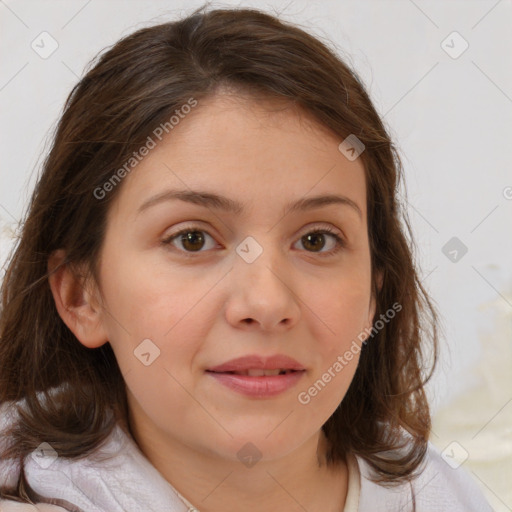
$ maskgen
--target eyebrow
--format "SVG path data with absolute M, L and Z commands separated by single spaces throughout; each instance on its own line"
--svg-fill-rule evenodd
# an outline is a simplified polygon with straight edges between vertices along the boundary
M 138 210 L 137 215 L 153 206 L 167 201 L 178 200 L 206 207 L 207 208 L 221 210 L 238 215 L 242 214 L 244 210 L 243 204 L 233 199 L 214 193 L 206 191 L 198 191 L 190 190 L 169 190 L 151 197 L 140 206 Z M 357 203 L 345 196 L 329 194 L 302 198 L 294 202 L 289 203 L 285 206 L 283 215 L 294 212 L 311 210 L 335 204 L 347 206 L 354 210 L 362 220 L 362 212 Z

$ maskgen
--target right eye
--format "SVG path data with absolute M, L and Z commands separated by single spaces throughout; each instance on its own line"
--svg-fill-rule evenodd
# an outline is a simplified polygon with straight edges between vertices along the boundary
M 204 248 L 207 238 L 214 240 L 206 231 L 196 226 L 191 226 L 185 228 L 174 234 L 173 234 L 162 241 L 163 245 L 172 245 L 188 256 L 194 253 L 205 252 L 200 249 Z M 177 246 L 179 243 L 181 247 Z

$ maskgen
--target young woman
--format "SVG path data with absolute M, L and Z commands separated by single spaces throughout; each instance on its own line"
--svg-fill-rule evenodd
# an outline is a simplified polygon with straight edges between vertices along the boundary
M 460 469 L 451 469 L 429 442 L 430 416 L 424 390 L 437 351 L 436 313 L 414 269 L 409 225 L 396 195 L 402 172 L 399 157 L 360 80 L 329 48 L 303 31 L 257 10 L 199 10 L 183 20 L 136 31 L 103 54 L 70 94 L 2 284 L 0 363 L 1 444 L 0 489 L 1 510 L 136 511 L 361 511 L 490 511 L 474 482 Z

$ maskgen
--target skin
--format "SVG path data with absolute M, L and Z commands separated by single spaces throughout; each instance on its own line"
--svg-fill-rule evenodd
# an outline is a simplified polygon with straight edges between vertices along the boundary
M 101 255 L 99 283 L 80 283 L 66 267 L 52 276 L 50 282 L 59 313 L 81 343 L 92 349 L 110 341 L 126 382 L 130 414 L 129 429 L 146 457 L 174 487 L 202 512 L 226 510 L 267 511 L 342 510 L 348 489 L 346 464 L 327 466 L 324 459 L 326 443 L 321 428 L 345 395 L 357 367 L 358 354 L 305 406 L 296 398 L 324 374 L 372 322 L 375 305 L 371 296 L 371 263 L 367 228 L 365 172 L 361 160 L 348 161 L 337 148 L 342 139 L 289 105 L 224 92 L 203 101 L 164 138 L 122 183 L 122 188 L 109 212 L 107 230 Z M 230 390 L 205 373 L 205 369 L 248 354 L 285 354 L 298 360 L 307 370 L 295 387 L 273 398 L 250 398 Z M 245 211 L 236 214 L 175 200 L 160 202 L 137 214 L 138 208 L 151 197 L 172 188 L 208 190 L 242 202 Z M 357 203 L 362 215 L 347 205 L 329 205 L 309 211 L 283 214 L 283 209 L 290 201 L 321 194 L 340 194 Z M 190 225 L 202 230 L 205 245 L 187 259 L 187 245 L 178 239 L 167 245 L 162 241 Z M 246 263 L 235 250 L 248 235 L 254 238 L 264 251 L 253 263 Z M 330 227 L 346 241 L 339 252 L 325 256 L 337 243 L 328 233 L 309 244 L 303 237 L 317 227 Z M 133 353 L 143 339 L 151 339 L 161 354 L 147 367 Z M 248 441 L 257 447 L 262 457 L 252 468 L 243 464 L 236 454 Z M 58 251 L 50 261 L 50 268 L 64 257 Z

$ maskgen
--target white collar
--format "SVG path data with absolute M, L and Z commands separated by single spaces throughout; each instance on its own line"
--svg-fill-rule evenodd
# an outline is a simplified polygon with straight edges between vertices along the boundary
M 29 484 L 41 501 L 61 506 L 73 512 L 138 512 L 142 510 L 150 510 L 156 512 L 188 512 L 192 510 L 169 483 L 162 476 L 143 454 L 133 439 L 117 424 L 110 436 L 104 444 L 84 459 L 74 459 L 58 458 L 54 460 L 49 457 L 37 457 L 34 453 L 25 460 L 25 473 Z
M 71 512 L 138 512 L 145 509 L 154 512 L 197 512 L 197 509 L 170 484 L 162 476 L 144 455 L 132 437 L 118 424 L 104 443 L 91 454 L 81 459 L 55 458 L 51 448 L 43 446 L 42 450 L 34 452 L 25 459 L 25 473 L 28 483 L 40 502 L 61 506 Z M 358 508 L 360 485 L 360 474 L 356 457 L 352 456 L 348 458 L 349 484 L 344 512 L 357 512 Z M 15 464 L 0 460 L 0 483 L 15 482 Z
M 61 506 L 72 512 L 138 512 L 145 509 L 154 512 L 198 512 L 192 504 L 167 482 L 148 460 L 130 435 L 117 424 L 111 435 L 102 447 L 84 459 L 72 459 L 58 458 L 53 460 L 50 452 L 33 453 L 25 462 L 25 472 L 28 483 L 41 501 Z M 358 463 L 356 457 L 352 456 L 348 458 L 349 484 L 344 512 L 357 512 L 358 508 L 360 485 L 360 477 Z
M 86 457 L 79 459 L 53 458 L 50 452 L 33 453 L 25 459 L 25 473 L 28 482 L 40 502 L 58 505 L 72 512 L 138 512 L 145 509 L 154 512 L 196 512 L 193 506 L 169 484 L 144 455 L 130 434 L 117 424 L 110 435 L 100 447 Z M 417 497 L 417 510 L 461 512 L 491 510 L 477 487 L 460 468 L 456 471 L 449 467 L 435 448 L 430 444 L 424 464 L 424 471 L 413 481 L 390 487 L 379 485 L 371 481 L 371 468 L 360 456 L 348 457 L 349 479 L 348 491 L 344 512 L 373 512 L 377 510 L 411 510 L 411 493 L 413 486 Z M 19 472 L 16 463 L 10 460 L 0 460 L 0 484 L 14 486 Z M 0 434 L 11 416 L 1 406 L 0 411 Z

